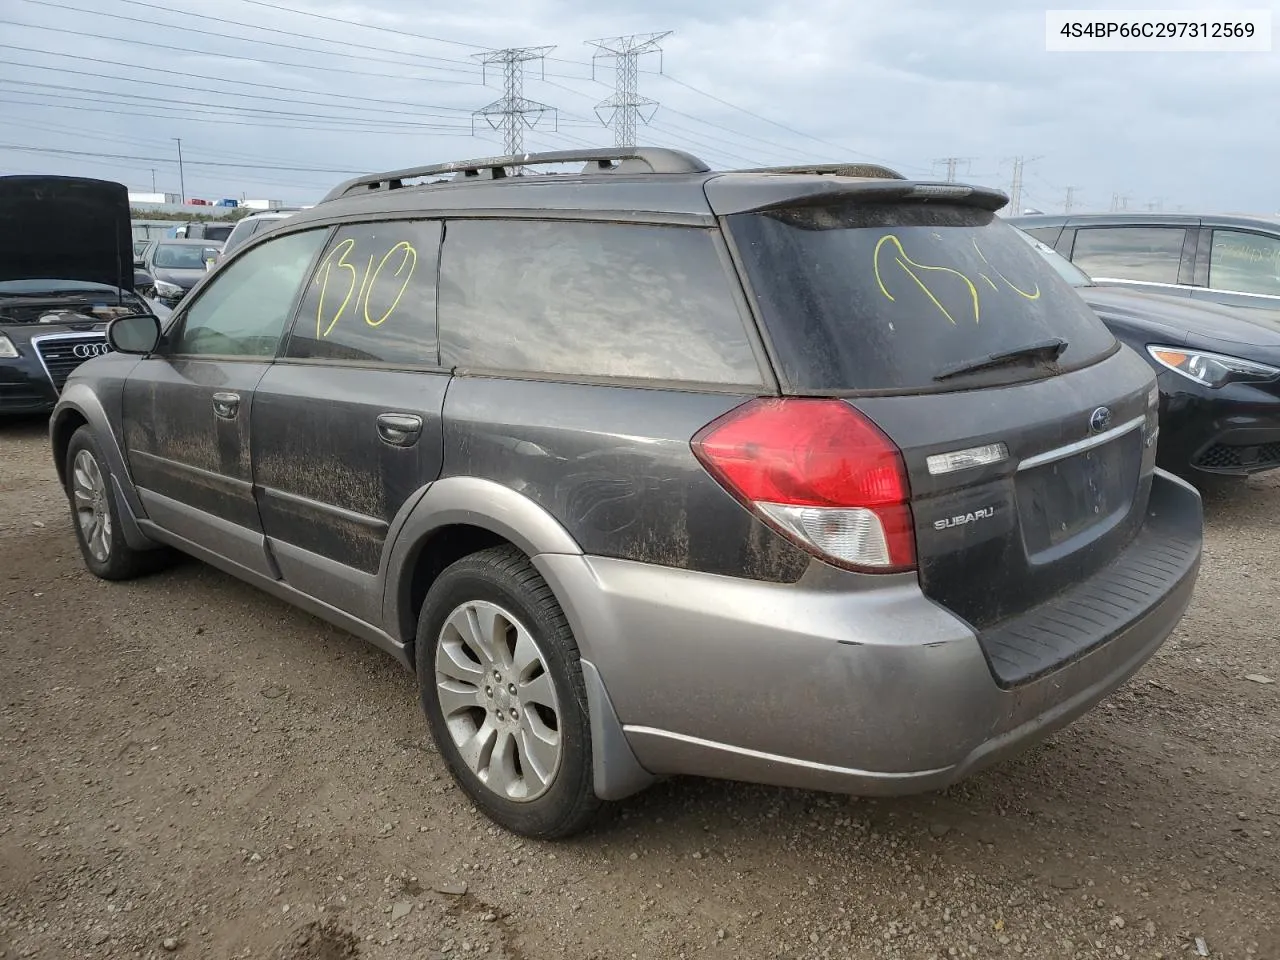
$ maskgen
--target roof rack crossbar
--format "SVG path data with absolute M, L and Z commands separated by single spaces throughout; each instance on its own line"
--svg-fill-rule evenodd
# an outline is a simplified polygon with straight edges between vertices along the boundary
M 881 165 L 854 161 L 847 163 L 831 163 L 751 168 L 736 172 L 776 174 L 823 174 L 866 178 L 906 180 L 905 176 L 892 169 Z
M 333 188 L 320 202 L 326 202 L 359 192 L 399 189 L 405 185 L 403 181 L 444 174 L 457 174 L 459 180 L 476 178 L 497 179 L 508 176 L 508 168 L 581 162 L 585 164 L 583 172 L 607 172 L 615 169 L 629 173 L 641 167 L 654 174 L 692 174 L 709 172 L 710 168 L 702 160 L 684 151 L 664 148 L 637 147 L 556 151 L 456 161 L 359 176 L 348 180 Z

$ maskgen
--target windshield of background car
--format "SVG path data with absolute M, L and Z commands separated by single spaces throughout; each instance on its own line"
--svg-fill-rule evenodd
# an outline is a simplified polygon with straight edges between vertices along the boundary
M 1059 254 L 1051 247 L 1027 233 L 1014 227 L 1017 234 L 1030 244 L 1061 277 L 1074 287 L 1084 287 L 1095 286 L 1094 282 L 1090 276 L 1071 262 Z
M 205 261 L 218 258 L 218 248 L 193 244 L 162 244 L 157 247 L 152 262 L 156 268 L 205 270 Z
M 935 378 L 954 366 L 1061 337 L 1068 344 L 1053 368 L 1020 363 L 998 373 L 1000 383 L 1034 378 L 1097 361 L 1114 349 L 1114 337 L 1068 283 L 1009 226 L 980 208 L 936 203 L 852 204 L 837 206 L 811 206 L 730 217 L 730 225 L 765 322 L 784 381 L 801 392 L 865 390 L 886 391 L 961 389 L 972 383 L 964 376 L 939 382 Z

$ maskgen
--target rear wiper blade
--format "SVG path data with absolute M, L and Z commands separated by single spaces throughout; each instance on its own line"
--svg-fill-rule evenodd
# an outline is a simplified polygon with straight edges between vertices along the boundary
M 1069 342 L 1060 338 L 1053 338 L 1005 351 L 994 353 L 981 358 L 961 362 L 945 368 L 934 377 L 934 381 L 941 381 L 963 374 L 1001 366 L 1023 360 L 1034 360 L 1044 362 L 1054 362 L 1067 348 Z

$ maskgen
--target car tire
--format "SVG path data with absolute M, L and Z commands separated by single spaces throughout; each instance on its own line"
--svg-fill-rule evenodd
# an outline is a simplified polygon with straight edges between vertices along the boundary
M 69 443 L 66 462 L 66 492 L 70 507 L 74 532 L 85 564 L 91 573 L 102 579 L 115 581 L 132 579 L 154 571 L 164 565 L 169 555 L 165 549 L 137 550 L 129 545 L 124 535 L 109 469 L 93 430 L 86 425 L 76 429 Z
M 601 805 L 593 790 L 592 746 L 586 694 L 576 640 L 552 591 L 527 558 L 514 547 L 498 547 L 466 556 L 443 571 L 429 589 L 419 618 L 415 655 L 421 702 L 433 737 L 455 780 L 484 814 L 503 828 L 526 838 L 548 839 L 567 837 L 586 829 Z

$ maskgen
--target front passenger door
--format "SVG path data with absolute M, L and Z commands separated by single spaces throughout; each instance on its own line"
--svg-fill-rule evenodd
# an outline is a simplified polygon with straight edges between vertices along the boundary
M 138 364 L 125 384 L 123 399 L 124 434 L 131 473 L 149 518 L 166 531 L 239 566 L 274 578 L 253 493 L 250 454 L 250 409 L 254 390 L 274 358 L 286 324 L 293 314 L 302 284 L 327 236 L 326 228 L 284 235 L 239 258 L 208 283 L 190 304 L 185 304 L 168 329 L 159 350 Z

